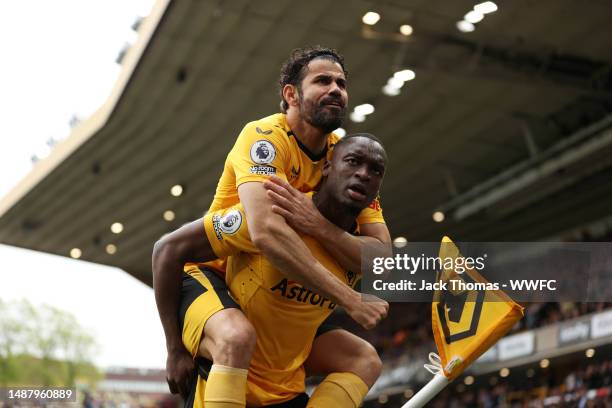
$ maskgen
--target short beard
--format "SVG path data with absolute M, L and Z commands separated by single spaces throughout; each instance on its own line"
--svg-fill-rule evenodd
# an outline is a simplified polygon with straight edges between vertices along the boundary
M 300 111 L 303 119 L 312 126 L 322 130 L 326 134 L 331 132 L 342 126 L 346 111 L 346 107 L 342 108 L 337 114 L 326 110 L 323 106 L 316 106 L 310 101 L 306 102 L 300 98 Z

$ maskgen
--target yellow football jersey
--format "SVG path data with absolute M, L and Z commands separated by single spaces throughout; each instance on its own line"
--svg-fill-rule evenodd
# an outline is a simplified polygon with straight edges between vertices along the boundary
M 289 279 L 273 267 L 251 242 L 242 204 L 238 203 L 232 207 L 207 213 L 203 220 L 207 236 L 216 254 L 221 257 L 228 257 L 228 267 L 225 279 L 233 300 L 237 302 L 257 332 L 257 343 L 249 370 L 247 389 L 248 406 L 263 406 L 287 401 L 304 391 L 304 381 L 305 375 L 303 365 L 309 354 L 318 328 L 336 307 L 331 301 Z M 204 276 L 208 270 L 192 267 L 185 270 L 208 290 L 187 309 L 183 324 L 183 339 L 187 347 L 195 355 L 199 346 L 205 322 L 213 314 L 224 307 L 222 288 L 210 283 L 214 276 Z M 313 237 L 302 235 L 301 237 L 315 257 L 329 270 L 343 282 L 353 287 L 359 275 L 345 271 Z M 202 381 L 198 386 L 199 393 L 203 395 L 205 385 Z
M 325 159 L 331 159 L 332 150 L 339 137 L 333 133 L 328 134 L 327 147 L 319 156 L 314 154 L 297 139 L 289 127 L 284 114 L 279 113 L 249 123 L 244 127 L 227 157 L 222 175 L 217 186 L 215 196 L 210 207 L 209 212 L 225 209 L 239 203 L 238 186 L 246 182 L 267 180 L 272 174 L 287 181 L 294 187 L 303 192 L 308 192 L 316 189 L 321 179 L 321 172 Z M 384 219 L 378 198 L 358 216 L 358 224 L 379 223 L 384 223 Z M 221 271 L 225 269 L 223 262 L 216 261 L 204 264 Z
M 243 252 L 228 258 L 226 281 L 232 295 L 256 330 L 257 342 L 249 370 L 247 393 L 247 406 L 262 406 L 280 403 L 291 399 L 305 390 L 305 370 L 303 365 L 310 353 L 317 329 L 337 306 L 330 300 L 291 280 L 274 268 L 268 260 L 260 254 Z M 347 285 L 355 285 L 358 275 L 351 272 L 346 272 L 316 240 L 307 236 L 301 236 L 313 254 L 323 265 Z
M 239 203 L 228 208 L 208 212 L 203 219 L 205 232 L 208 240 L 215 254 L 218 258 L 223 259 L 240 252 L 259 253 L 258 248 L 252 243 L 248 228 L 244 211 L 242 204 Z

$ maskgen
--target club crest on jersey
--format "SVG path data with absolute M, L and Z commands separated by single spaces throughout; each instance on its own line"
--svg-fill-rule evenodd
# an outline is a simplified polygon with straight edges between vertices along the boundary
M 298 164 L 297 170 L 295 166 L 292 166 L 290 175 L 290 179 L 291 181 L 296 179 L 299 175 L 300 171 L 300 167 Z
M 242 223 L 242 214 L 237 210 L 231 210 L 222 216 L 214 215 L 212 221 L 215 234 L 219 240 L 223 240 L 222 234 L 231 235 L 237 232 L 240 227 Z
M 272 143 L 266 140 L 257 140 L 251 147 L 250 152 L 250 156 L 253 162 L 260 165 L 265 165 L 273 162 L 276 155 L 275 149 Z

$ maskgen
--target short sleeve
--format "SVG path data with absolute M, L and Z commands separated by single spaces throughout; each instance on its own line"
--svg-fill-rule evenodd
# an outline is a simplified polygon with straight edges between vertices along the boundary
M 290 167 L 289 139 L 282 129 L 271 125 L 263 124 L 259 122 L 251 122 L 244 127 L 228 157 L 229 163 L 233 168 L 236 179 L 236 188 L 245 182 L 258 181 L 263 182 L 273 175 L 286 180 L 286 169 Z
M 207 237 L 214 252 L 218 258 L 225 258 L 231 255 L 234 255 L 241 251 L 245 252 L 254 253 L 259 251 L 254 245 L 251 240 L 242 204 L 237 204 L 228 208 L 215 211 L 209 211 L 204 217 L 204 226 Z
M 385 223 L 379 197 L 376 197 L 370 205 L 361 211 L 357 219 L 359 225 L 369 224 L 376 223 Z

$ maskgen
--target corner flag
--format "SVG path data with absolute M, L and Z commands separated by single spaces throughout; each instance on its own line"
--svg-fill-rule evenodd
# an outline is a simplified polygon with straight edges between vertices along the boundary
M 501 290 L 453 291 L 449 290 L 443 291 L 439 290 L 435 292 L 432 304 L 432 325 L 435 342 L 438 350 L 444 375 L 451 381 L 510 330 L 515 323 L 522 318 L 524 308 L 517 304 Z M 468 269 L 460 275 L 453 270 L 441 270 L 438 279 L 447 282 L 454 280 L 461 280 L 465 282 L 489 283 L 473 269 Z M 445 236 L 442 240 L 439 256 L 442 259 L 456 259 L 462 257 L 460 251 L 450 238 Z
M 432 328 L 439 355 L 439 363 L 430 355 L 430 360 L 434 365 L 426 365 L 427 369 L 435 374 L 432 380 L 401 408 L 415 408 L 423 406 L 460 374 L 466 368 L 510 330 L 515 323 L 523 317 L 524 308 L 516 303 L 501 290 L 436 290 L 432 304 Z M 436 280 L 449 283 L 454 280 L 460 280 L 466 283 L 489 283 L 473 269 L 466 268 L 465 272 L 459 274 L 453 269 L 444 269 L 439 272 Z M 439 255 L 440 259 L 455 259 L 462 258 L 460 251 L 450 238 L 445 236 L 442 240 Z M 450 283 L 447 287 L 452 288 Z

